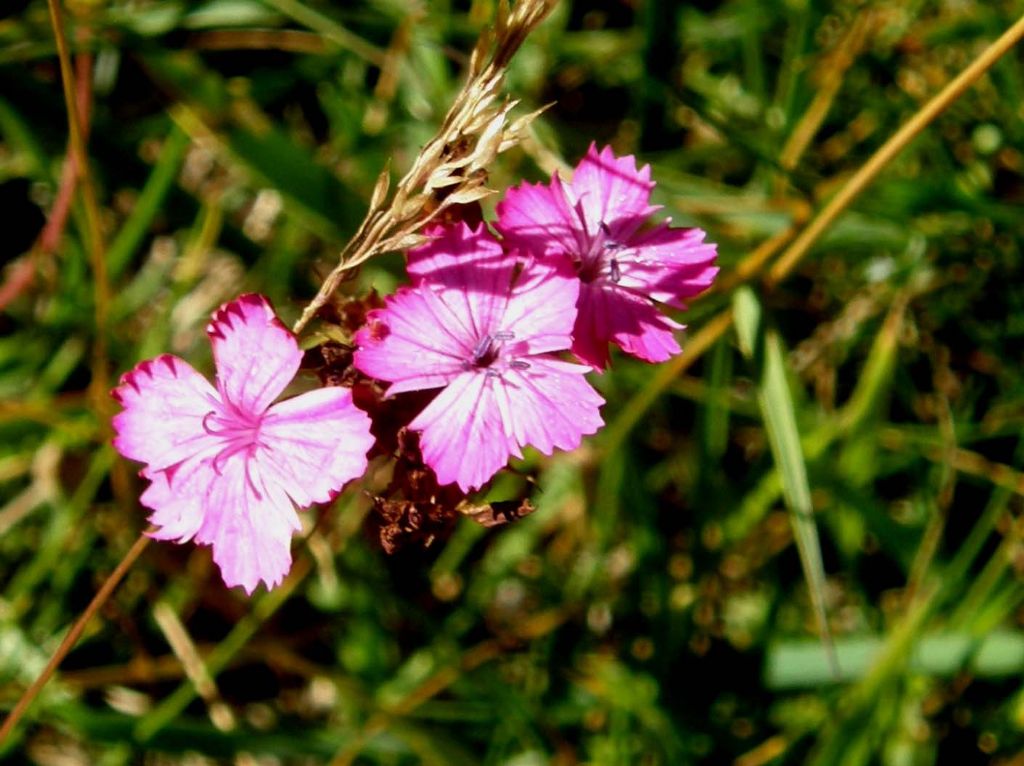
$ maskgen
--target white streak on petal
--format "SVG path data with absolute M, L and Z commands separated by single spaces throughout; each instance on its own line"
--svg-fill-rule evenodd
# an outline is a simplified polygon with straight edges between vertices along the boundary
M 219 410 L 219 397 L 211 385 L 186 362 L 174 356 L 164 355 L 145 361 L 123 375 L 119 386 L 111 393 L 124 409 L 113 418 L 115 448 L 127 458 L 148 463 L 152 469 L 166 468 L 194 456 L 217 448 L 218 440 L 207 433 L 202 426 L 204 417 L 211 411 Z
M 260 295 L 248 294 L 222 306 L 213 316 L 207 328 L 216 361 L 218 387 L 225 402 L 247 413 L 261 414 L 282 392 L 295 375 L 301 362 L 302 354 L 293 335 L 277 318 L 267 299 Z
M 264 484 L 276 483 L 301 509 L 317 502 L 329 502 L 347 482 L 362 475 L 367 465 L 366 455 L 373 444 L 369 417 L 352 403 L 351 392 L 346 388 L 330 387 L 315 390 L 273 405 L 264 417 L 260 430 L 260 441 L 267 446 L 256 451 L 254 458 Z

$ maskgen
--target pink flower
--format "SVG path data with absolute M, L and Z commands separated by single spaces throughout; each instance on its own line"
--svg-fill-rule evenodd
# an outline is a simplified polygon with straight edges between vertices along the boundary
M 465 491 L 480 487 L 527 444 L 548 455 L 555 449 L 577 448 L 583 435 L 594 433 L 603 424 L 598 411 L 603 401 L 583 377 L 589 368 L 562 360 L 553 353 L 569 349 L 579 283 L 566 259 L 522 260 L 502 252 L 502 247 L 481 227 L 474 231 L 463 223 L 435 233 L 438 238 L 409 254 L 409 269 L 418 282 L 388 298 L 385 308 L 370 313 L 368 325 L 356 335 L 355 367 L 371 377 L 392 383 L 387 394 L 438 388 L 443 389 L 408 426 L 421 433 L 420 446 L 425 462 L 433 468 L 441 484 L 455 482 Z
M 149 520 L 159 528 L 152 537 L 186 542 L 191 539 L 210 546 L 227 586 L 241 585 L 250 595 L 261 579 L 270 588 L 280 583 L 291 565 L 290 539 L 300 525 L 295 509 L 331 500 L 346 482 L 361 475 L 367 466 L 366 454 L 373 443 L 366 414 L 354 407 L 349 390 L 335 387 L 318 389 L 271 405 L 296 374 L 302 355 L 293 335 L 279 322 L 265 297 L 244 295 L 215 311 L 208 328 L 217 369 L 216 389 L 186 362 L 168 354 L 143 362 L 124 375 L 112 395 L 125 409 L 113 418 L 115 448 L 124 456 L 147 464 L 140 475 L 151 481 L 140 502 L 154 511 Z
M 608 341 L 616 344 L 629 354 L 650 362 L 662 362 L 681 350 L 673 333 L 683 327 L 660 312 L 651 299 L 676 308 L 685 308 L 682 301 L 707 289 L 717 273 L 715 244 L 705 243 L 703 230 L 670 228 L 670 218 L 651 227 L 644 226 L 657 207 L 648 204 L 653 186 L 648 165 L 637 171 L 634 156 L 617 158 L 608 147 L 599 153 L 593 143 L 567 185 L 556 175 L 548 186 L 524 184 L 509 190 L 497 207 L 499 219 L 495 224 L 508 246 L 544 256 L 569 255 L 581 282 L 572 350 L 584 361 L 601 370 L 609 364 Z

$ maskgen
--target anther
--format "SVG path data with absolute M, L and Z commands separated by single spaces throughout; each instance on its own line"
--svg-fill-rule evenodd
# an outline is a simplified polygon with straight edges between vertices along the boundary
M 474 363 L 478 363 L 487 352 L 493 339 L 491 335 L 484 335 L 476 344 L 471 352 L 471 356 Z

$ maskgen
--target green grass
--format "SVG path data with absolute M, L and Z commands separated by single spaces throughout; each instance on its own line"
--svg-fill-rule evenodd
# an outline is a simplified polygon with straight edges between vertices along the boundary
M 529 458 L 495 484 L 492 497 L 531 496 L 538 512 L 489 531 L 467 520 L 429 547 L 384 555 L 366 522 L 367 502 L 356 488 L 324 511 L 284 587 L 249 599 L 224 588 L 205 548 L 152 543 L 8 742 L 0 746 L 5 762 L 67 763 L 496 764 L 1011 764 L 1024 747 L 1024 505 L 1024 289 L 1021 284 L 1024 184 L 1024 58 L 1014 49 L 897 155 L 777 285 L 763 281 L 775 259 L 884 141 L 1024 12 L 1021 2 L 602 2 L 563 2 L 514 60 L 507 87 L 521 114 L 552 101 L 528 144 L 501 157 L 491 170 L 492 187 L 540 179 L 597 140 L 652 164 L 657 200 L 678 224 L 702 226 L 719 246 L 722 287 L 690 306 L 685 356 L 656 369 L 621 358 L 599 379 L 608 428 L 576 454 Z M 245 290 L 266 292 L 287 321 L 296 318 L 360 220 L 385 163 L 399 175 L 434 131 L 459 86 L 463 62 L 495 2 L 429 2 L 414 20 L 406 3 L 230 0 L 69 3 L 64 20 L 78 64 L 91 63 L 89 159 L 99 202 L 111 299 L 106 328 L 98 327 L 89 215 L 77 194 L 55 249 L 32 246 L 60 191 L 68 119 L 46 1 L 20 0 L 0 20 L 0 189 L 6 303 L 0 325 L 0 710 L 12 706 L 146 524 L 134 470 L 109 448 L 107 384 L 142 358 L 171 351 L 210 371 L 203 327 L 212 308 Z M 343 291 L 390 290 L 403 278 L 400 258 L 369 261 Z M 212 682 L 199 694 L 171 647 L 174 630 L 182 628 Z M 393 88 L 379 78 L 385 60 L 397 76 Z M 832 643 L 818 639 L 822 612 Z

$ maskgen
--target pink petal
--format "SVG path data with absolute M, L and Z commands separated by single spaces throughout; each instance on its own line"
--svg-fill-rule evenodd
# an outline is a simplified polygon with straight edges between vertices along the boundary
M 206 509 L 203 496 L 211 478 L 215 476 L 211 458 L 193 458 L 166 470 L 143 470 L 140 475 L 152 482 L 139 498 L 142 505 L 153 510 L 148 522 L 159 528 L 149 534 L 155 539 L 172 540 L 181 543 L 192 539 L 202 525 Z
M 274 482 L 265 482 L 249 457 L 241 452 L 219 464 L 216 480 L 202 486 L 184 486 L 172 480 L 173 489 L 179 494 L 191 497 L 203 507 L 203 523 L 194 536 L 197 543 L 212 545 L 214 561 L 219 565 L 224 583 L 230 587 L 241 585 L 250 595 L 262 579 L 269 590 L 280 583 L 291 567 L 290 543 L 294 532 L 301 528 L 293 503 L 283 489 Z
M 459 322 L 459 332 L 467 333 L 475 338 L 497 328 L 504 311 L 517 267 L 517 259 L 503 252 L 501 247 L 482 224 L 474 231 L 461 221 L 454 226 L 434 230 L 438 237 L 409 255 L 409 268 L 415 283 L 425 281 L 440 290 L 441 297 L 453 317 Z
M 580 288 L 580 282 L 569 259 L 561 254 L 542 259 L 530 258 L 525 261 L 509 298 L 502 323 L 502 329 L 512 330 L 516 339 L 524 339 L 531 354 L 563 350 L 571 346 L 571 335 L 577 311 L 576 304 Z
M 612 318 L 608 312 L 609 297 L 607 291 L 598 286 L 586 286 L 580 294 L 577 306 L 578 313 L 573 332 L 572 352 L 582 361 L 598 370 L 604 370 L 610 363 L 608 344 L 612 334 L 611 322 Z
M 536 356 L 529 359 L 529 368 L 505 371 L 501 380 L 492 379 L 495 399 L 501 414 L 502 430 L 522 446 L 529 445 L 548 455 L 555 449 L 570 450 L 579 447 L 583 436 L 595 433 L 604 424 L 598 410 L 604 401 L 583 376 L 589 371 L 587 367 L 566 362 L 552 357 Z
M 580 203 L 590 236 L 596 235 L 603 227 L 607 227 L 613 237 L 621 240 L 632 234 L 656 208 L 649 204 L 650 193 L 655 184 L 650 180 L 650 166 L 646 165 L 638 171 L 634 155 L 617 158 L 609 146 L 599 152 L 592 143 L 590 148 L 575 170 L 570 187 L 570 204 Z
M 356 334 L 355 341 L 359 348 L 354 355 L 353 365 L 365 374 L 379 380 L 393 382 L 390 393 L 441 387 L 463 371 L 468 345 L 471 350 L 471 318 L 458 313 L 430 287 L 401 289 L 387 300 L 386 309 L 369 312 L 367 325 Z
M 479 272 L 488 272 L 495 269 L 503 274 L 506 267 L 506 259 L 501 245 L 494 238 L 482 223 L 475 230 L 462 221 L 452 226 L 435 225 L 423 232 L 432 239 L 425 244 L 408 252 L 407 259 L 407 270 L 414 286 L 425 279 L 454 289 L 467 288 L 480 289 L 482 276 Z
M 716 244 L 704 242 L 705 232 L 700 229 L 669 228 L 669 220 L 648 231 L 639 233 L 628 241 L 622 260 L 622 278 L 618 286 L 647 295 L 656 300 L 678 308 L 684 308 L 683 300 L 699 294 L 710 286 L 719 269 L 713 265 L 716 258 Z
M 216 362 L 218 387 L 225 401 L 250 414 L 261 414 L 282 392 L 297 372 L 302 354 L 293 335 L 277 318 L 268 300 L 261 295 L 246 294 L 224 305 L 214 315 L 206 330 L 210 337 Z
M 600 370 L 606 368 L 609 361 L 607 342 L 614 342 L 629 354 L 649 362 L 661 362 L 682 351 L 673 333 L 683 327 L 665 316 L 647 299 L 619 288 L 600 284 L 583 286 L 578 305 L 579 313 L 574 331 L 573 352 L 583 361 Z
M 520 447 L 531 445 L 547 455 L 555 449 L 573 449 L 579 446 L 582 435 L 595 433 L 603 423 L 598 411 L 603 400 L 584 378 L 586 367 L 543 356 L 531 356 L 526 369 L 505 369 L 500 376 L 474 372 L 459 376 L 427 406 L 409 427 L 422 432 L 420 445 L 424 460 L 435 471 L 441 484 L 456 482 L 466 492 L 481 487 L 513 457 L 522 457 Z
M 265 485 L 244 454 L 240 453 L 215 464 L 213 458 L 192 459 L 169 470 L 142 472 L 152 482 L 140 499 L 141 504 L 154 510 L 149 521 L 160 528 L 151 534 L 153 538 L 181 542 L 194 538 L 197 543 L 213 545 L 213 558 L 220 568 L 224 582 L 230 587 L 241 584 L 250 595 L 261 579 L 269 589 L 280 583 L 291 566 L 290 543 L 292 534 L 301 527 L 291 501 L 276 485 Z
M 567 254 L 576 258 L 581 246 L 580 233 L 581 223 L 565 196 L 562 185 L 556 178 L 548 185 L 522 183 L 519 187 L 510 188 L 496 208 L 498 218 L 494 224 L 502 236 L 507 247 L 541 255 Z
M 373 445 L 369 417 L 353 404 L 351 392 L 346 388 L 331 387 L 317 389 L 273 405 L 265 415 L 260 427 L 260 442 L 265 446 L 254 455 L 256 468 L 265 484 L 276 483 L 301 509 L 317 502 L 330 501 L 347 482 L 362 475 L 367 465 L 367 453 Z
M 185 361 L 170 355 L 164 355 L 145 361 L 123 375 L 112 395 L 124 408 L 112 421 L 115 433 L 114 446 L 124 457 L 147 463 L 154 469 L 166 468 L 198 454 L 217 448 L 218 440 L 208 434 L 203 427 L 203 419 L 211 412 L 220 409 L 219 396 L 210 384 Z
M 624 352 L 642 360 L 652 363 L 661 363 L 682 352 L 675 333 L 685 327 L 662 314 L 654 305 L 637 301 L 634 313 L 640 328 L 635 327 L 632 323 L 621 329 L 616 328 L 612 336 L 612 342 L 619 346 Z
M 510 456 L 522 457 L 514 438 L 504 430 L 494 398 L 493 379 L 480 372 L 468 372 L 454 379 L 420 414 L 408 427 L 421 432 L 420 447 L 424 460 L 435 472 L 440 484 L 457 483 L 463 491 L 468 492 L 481 486 L 506 464 Z
M 452 261 L 441 273 L 422 269 L 419 286 L 401 290 L 387 300 L 385 309 L 370 313 L 368 324 L 355 335 L 359 348 L 354 357 L 355 368 L 374 378 L 394 383 L 388 394 L 441 387 L 463 372 L 477 345 L 485 336 L 506 333 L 531 352 L 567 348 L 576 290 L 569 264 L 561 261 L 542 264 L 526 263 L 513 290 L 513 279 L 521 268 L 517 257 L 499 254 L 488 247 Z M 441 255 L 451 252 L 468 239 L 464 223 L 451 239 L 446 233 L 426 247 L 444 248 Z M 423 251 L 411 260 L 415 269 L 433 257 L 430 251 Z M 481 265 L 476 258 L 481 251 L 486 258 Z

